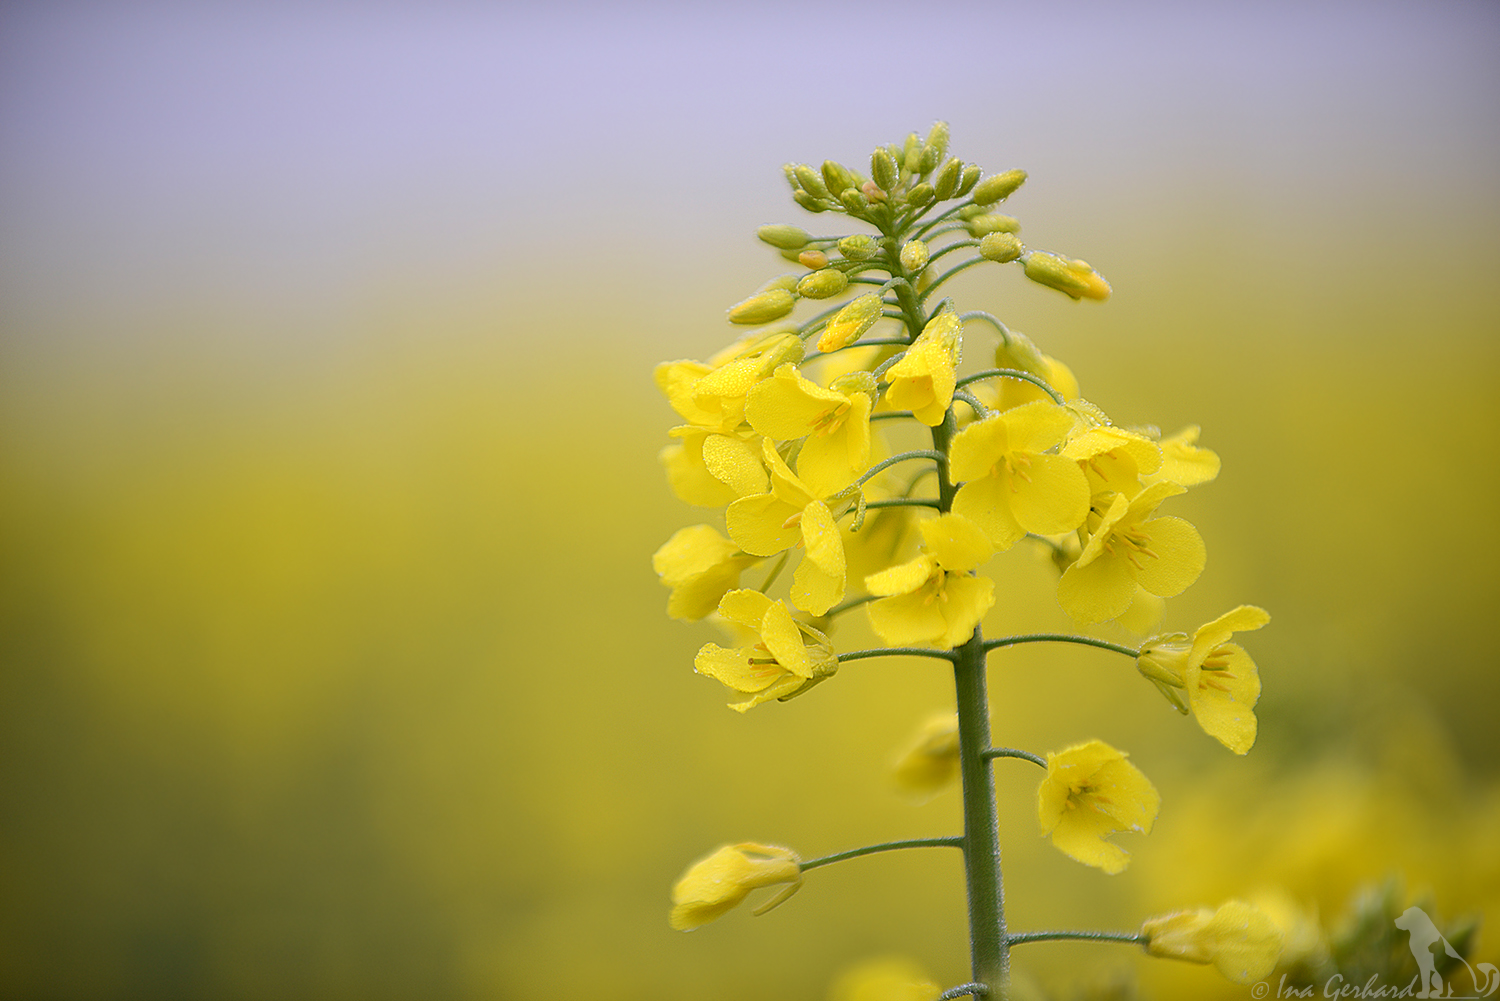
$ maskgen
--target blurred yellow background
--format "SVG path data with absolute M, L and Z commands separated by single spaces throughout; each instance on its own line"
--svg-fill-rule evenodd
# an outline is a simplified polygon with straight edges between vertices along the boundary
M 1083 649 L 1015 649 L 991 659 L 996 740 L 1042 752 L 1095 736 L 1127 749 L 1163 793 L 1162 819 L 1118 878 L 1080 867 L 1038 838 L 1028 766 L 998 763 L 1010 914 L 1017 927 L 1132 927 L 1145 915 L 1279 886 L 1328 916 L 1391 874 L 1445 918 L 1481 915 L 1480 959 L 1500 953 L 1499 662 L 1493 648 L 1496 545 L 1500 237 L 1500 17 L 1489 3 L 1061 6 L 747 6 L 726 14 L 674 6 L 190 6 L 121 2 L 70 7 L 17 3 L 0 12 L 0 665 L 0 996 L 11 998 L 822 998 L 840 971 L 869 956 L 908 955 L 945 984 L 967 979 L 961 873 L 950 853 L 899 853 L 820 869 L 795 901 L 759 920 L 742 911 L 686 937 L 666 928 L 667 889 L 686 864 L 728 840 L 789 844 L 809 857 L 873 841 L 957 831 L 955 795 L 912 808 L 887 789 L 886 761 L 923 717 L 951 700 L 951 683 L 930 663 L 861 662 L 806 697 L 739 717 L 690 665 L 714 629 L 669 621 L 649 554 L 677 528 L 705 518 L 672 498 L 655 457 L 675 419 L 650 382 L 657 360 L 708 356 L 734 336 L 722 310 L 784 268 L 753 228 L 800 217 L 779 174 L 785 160 L 863 162 L 872 147 L 947 118 L 958 157 L 1032 176 L 1010 203 L 1031 244 L 1087 258 L 1114 283 L 1113 301 L 1078 305 L 1002 269 L 975 269 L 953 283 L 961 307 L 991 310 L 1074 368 L 1088 397 L 1122 422 L 1202 427 L 1225 472 L 1178 504 L 1209 544 L 1208 571 L 1168 608 L 1164 629 L 1190 629 L 1243 601 L 1268 608 L 1273 624 L 1247 641 L 1265 680 L 1259 744 L 1239 760 L 1179 717 L 1119 659 Z M 1209 970 L 1149 960 L 1128 947 L 1038 944 L 1017 953 L 1019 969 L 1059 997 L 1135 974 L 1163 997 L 1247 997 Z M 1041 571 L 1016 554 L 989 630 L 1068 629 Z

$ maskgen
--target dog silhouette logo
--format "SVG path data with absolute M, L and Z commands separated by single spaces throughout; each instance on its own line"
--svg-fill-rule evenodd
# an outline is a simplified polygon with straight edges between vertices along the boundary
M 1420 998 L 1455 998 L 1452 981 L 1445 985 L 1443 979 L 1436 969 L 1433 947 L 1440 943 L 1447 955 L 1463 963 L 1475 985 L 1475 994 L 1456 996 L 1466 998 L 1482 998 L 1491 996 L 1500 985 L 1500 971 L 1492 964 L 1482 963 L 1472 968 L 1443 936 L 1429 916 L 1421 909 L 1413 906 L 1408 908 L 1402 915 L 1394 920 L 1396 927 L 1409 933 L 1409 945 L 1418 966 L 1421 988 L 1414 996 Z M 1478 978 L 1482 973 L 1487 979 L 1482 985 Z

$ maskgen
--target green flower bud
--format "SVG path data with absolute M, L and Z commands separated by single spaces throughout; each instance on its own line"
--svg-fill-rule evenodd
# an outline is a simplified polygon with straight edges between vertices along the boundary
M 930 256 L 927 244 L 920 240 L 912 240 L 905 244 L 900 251 L 899 258 L 902 265 L 908 272 L 916 273 L 926 266 Z
M 864 211 L 868 203 L 862 191 L 857 188 L 845 189 L 840 195 L 839 199 L 846 211 L 852 214 L 858 214 Z
M 782 169 L 785 177 L 789 185 L 794 192 L 800 188 L 801 186 L 796 177 L 795 172 L 795 165 L 789 163 L 783 165 Z
M 828 266 L 829 259 L 826 253 L 819 249 L 809 249 L 801 252 L 797 258 L 798 262 L 812 271 Z
M 1024 170 L 1014 169 L 984 179 L 973 189 L 973 199 L 975 203 L 985 205 L 1003 200 L 1015 191 L 1025 182 L 1027 175 Z
M 958 218 L 966 221 L 969 219 L 986 214 L 986 207 L 975 204 L 965 204 L 958 209 L 957 214 Z
M 792 273 L 788 273 L 772 278 L 757 289 L 757 293 L 779 289 L 787 291 L 793 291 L 803 275 Z
M 924 148 L 921 140 L 916 133 L 912 132 L 905 138 L 900 155 L 895 159 L 910 173 L 917 173 L 922 153 Z
M 871 372 L 863 370 L 857 370 L 837 377 L 830 383 L 829 388 L 835 391 L 848 395 L 858 392 L 863 393 L 874 399 L 879 393 L 879 388 L 877 380 Z
M 748 298 L 737 304 L 728 311 L 728 318 L 731 323 L 753 325 L 771 322 L 789 314 L 795 306 L 796 296 L 791 292 L 784 289 L 777 288 L 761 292 Z
M 786 224 L 773 224 L 759 227 L 757 231 L 758 238 L 771 246 L 784 250 L 799 250 L 807 245 L 812 238 L 810 234 L 799 227 Z
M 926 139 L 926 147 L 937 150 L 937 158 L 941 159 L 946 153 L 949 144 L 950 132 L 948 123 L 943 121 L 936 121 L 931 128 Z
M 838 243 L 838 250 L 846 258 L 852 260 L 869 260 L 879 253 L 879 244 L 875 237 L 868 234 L 854 234 L 840 239 Z
M 925 181 L 912 187 L 906 197 L 906 202 L 909 206 L 919 208 L 932 203 L 935 199 L 933 186 Z
M 950 158 L 943 166 L 934 180 L 935 199 L 940 200 L 945 200 L 953 196 L 957 190 L 963 167 L 962 161 L 956 158 Z
M 801 187 L 816 197 L 823 198 L 829 197 L 830 191 L 824 184 L 821 174 L 805 164 L 799 164 L 794 167 L 794 172 Z
M 826 211 L 829 206 L 823 201 L 806 191 L 799 189 L 793 192 L 794 201 L 809 212 L 818 213 Z
M 977 238 L 993 233 L 1016 233 L 1021 229 L 1019 221 L 1012 217 L 1004 215 L 988 213 L 970 217 L 966 221 L 966 228 L 971 236 Z
M 798 283 L 796 290 L 799 295 L 812 299 L 824 299 L 842 293 L 849 285 L 847 274 L 837 268 L 827 267 L 804 276 Z
M 1002 342 L 996 347 L 995 356 L 996 368 L 1008 368 L 1022 370 L 1045 379 L 1050 378 L 1050 367 L 1045 358 L 1032 341 L 1025 334 L 1007 329 Z
M 882 147 L 875 150 L 871 157 L 872 177 L 876 185 L 888 192 L 894 189 L 898 181 L 898 170 L 895 159 L 889 151 Z
M 968 194 L 975 186 L 981 175 L 981 168 L 976 164 L 970 164 L 963 169 L 959 186 L 955 193 L 955 197 L 962 197 Z
M 937 167 L 941 159 L 941 151 L 935 146 L 925 146 L 922 150 L 916 172 L 921 175 L 929 174 Z
M 846 190 L 850 188 L 857 188 L 858 184 L 852 172 L 841 164 L 831 160 L 825 160 L 821 167 L 823 179 L 828 190 L 835 196 L 840 196 Z
M 1061 256 L 1043 252 L 1031 252 L 1023 257 L 1026 276 L 1036 282 L 1063 292 L 1076 300 L 1085 297 L 1101 301 L 1107 299 L 1111 293 L 1110 285 L 1087 262 L 1080 260 L 1070 260 Z
M 882 317 L 884 304 L 880 293 L 870 292 L 859 296 L 849 302 L 828 321 L 818 342 L 818 350 L 822 352 L 835 351 L 857 340 Z
M 1007 263 L 1018 259 L 1024 251 L 1024 244 L 1011 232 L 992 232 L 987 234 L 980 240 L 979 253 L 985 259 L 999 263 Z

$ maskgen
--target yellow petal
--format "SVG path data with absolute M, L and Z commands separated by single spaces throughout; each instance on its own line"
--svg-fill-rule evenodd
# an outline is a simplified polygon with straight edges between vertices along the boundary
M 1012 475 L 1010 509 L 1015 521 L 1028 532 L 1043 535 L 1056 535 L 1076 530 L 1082 525 L 1089 509 L 1090 493 L 1087 479 L 1076 462 L 1057 455 L 1035 454 L 1026 457 L 1025 476 Z
M 945 513 L 936 518 L 921 522 L 919 528 L 926 548 L 943 568 L 950 571 L 965 572 L 975 569 L 989 559 L 994 553 L 994 548 L 988 537 L 974 522 L 959 514 Z
M 1130 605 L 1136 586 L 1132 567 L 1123 558 L 1109 554 L 1105 554 L 1087 565 L 1080 559 L 1067 569 L 1059 582 L 1058 599 L 1065 611 L 1078 622 L 1086 624 L 1107 621 L 1121 615 Z
M 1148 536 L 1148 544 L 1155 557 L 1142 554 L 1136 578 L 1140 585 L 1152 593 L 1162 597 L 1171 597 L 1180 593 L 1197 580 L 1205 565 L 1206 551 L 1201 537 L 1194 526 L 1182 519 L 1169 516 L 1150 520 L 1140 524 L 1140 530 Z
M 790 597 L 795 606 L 814 615 L 823 615 L 843 598 L 845 590 L 845 561 L 841 535 L 827 506 L 821 502 L 814 502 L 805 509 L 800 526 L 804 545 L 804 556 L 794 575 L 794 584 Z
M 1011 507 L 1014 494 L 1010 488 L 1010 477 L 1006 475 L 994 476 L 986 475 L 969 481 L 959 488 L 953 502 L 953 512 L 967 519 L 979 527 L 989 538 L 997 551 L 1004 552 L 1026 535 L 1026 529 L 1017 521 Z

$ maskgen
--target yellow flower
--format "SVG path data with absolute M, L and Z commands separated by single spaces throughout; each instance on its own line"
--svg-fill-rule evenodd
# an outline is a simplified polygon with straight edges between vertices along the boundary
M 1264 912 L 1242 901 L 1229 901 L 1215 910 L 1206 908 L 1177 912 L 1148 919 L 1142 924 L 1141 933 L 1146 939 L 1145 948 L 1150 955 L 1203 964 L 1212 963 L 1227 979 L 1245 985 L 1266 978 L 1275 967 L 1282 950 L 1283 933 Z
M 675 930 L 690 931 L 718 918 L 743 902 L 751 890 L 785 883 L 783 889 L 767 903 L 757 908 L 753 913 L 761 914 L 789 898 L 802 884 L 802 875 L 799 856 L 789 849 L 753 843 L 743 843 L 722 848 L 691 866 L 673 886 L 669 924 Z
M 945 712 L 928 719 L 898 756 L 892 770 L 892 779 L 898 791 L 913 803 L 926 802 L 953 782 L 959 772 L 958 720 L 955 713 Z
M 746 396 L 753 387 L 783 363 L 800 361 L 805 347 L 797 335 L 783 330 L 755 331 L 706 363 L 685 360 L 661 363 L 655 370 L 656 384 L 673 408 L 690 424 L 722 432 L 735 431 L 743 421 Z
M 951 402 L 956 383 L 955 371 L 962 335 L 962 324 L 955 313 L 945 308 L 929 321 L 915 341 L 908 347 L 904 355 L 884 373 L 883 380 L 890 384 L 886 391 L 886 403 L 898 410 L 911 410 L 919 421 L 933 427 L 942 423 Z
M 1117 492 L 1132 496 L 1139 492 L 1146 477 L 1158 471 L 1162 464 L 1162 454 L 1160 446 L 1144 434 L 1107 423 L 1096 423 L 1101 419 L 1108 421 L 1099 410 L 1079 403 L 1073 407 L 1077 422 L 1066 443 L 1060 450 L 1061 454 L 1078 462 L 1088 478 L 1091 496 L 1096 497 L 1111 492 Z
M 871 625 L 884 642 L 895 646 L 927 643 L 948 650 L 965 642 L 994 602 L 994 582 L 988 578 L 972 576 L 969 572 L 990 558 L 994 551 L 988 539 L 978 527 L 958 514 L 944 514 L 919 525 L 927 550 L 910 561 L 866 577 L 867 590 L 882 597 L 867 607 Z
M 666 469 L 670 485 L 679 499 L 696 506 L 709 507 L 724 506 L 739 497 L 766 491 L 767 480 L 756 435 L 746 432 L 721 433 L 709 428 L 693 425 L 681 425 L 670 430 L 671 436 L 679 439 L 680 444 L 668 446 L 660 452 L 660 460 Z
M 1058 598 L 1065 610 L 1076 620 L 1086 623 L 1106 621 L 1122 614 L 1130 606 L 1137 584 L 1156 596 L 1170 597 L 1182 592 L 1198 578 L 1207 557 L 1201 537 L 1192 525 L 1177 517 L 1150 518 L 1159 504 L 1167 497 L 1185 492 L 1185 488 L 1173 483 L 1156 483 L 1144 489 L 1133 498 L 1117 492 L 1078 558 L 1064 573 L 1059 583 Z
M 668 615 L 674 618 L 691 621 L 703 618 L 712 612 L 727 591 L 737 587 L 741 571 L 757 562 L 755 557 L 748 556 L 710 525 L 698 525 L 679 530 L 653 554 L 652 563 L 663 584 L 672 589 L 668 602 Z
M 1161 439 L 1160 446 L 1162 457 L 1161 469 L 1147 483 L 1158 479 L 1174 482 L 1185 487 L 1194 486 L 1215 479 L 1220 471 L 1220 458 L 1211 450 L 1195 445 L 1201 430 L 1196 426 L 1190 426 L 1172 435 Z
M 757 556 L 773 556 L 801 543 L 806 552 L 794 575 L 791 599 L 799 609 L 821 616 L 843 598 L 846 573 L 842 536 L 824 499 L 790 470 L 768 437 L 763 440 L 763 459 L 770 474 L 770 489 L 764 493 L 739 498 L 726 508 L 726 525 L 730 537 L 747 553 Z
M 806 624 L 794 620 L 785 605 L 753 590 L 740 589 L 727 592 L 720 601 L 718 611 L 725 620 L 757 636 L 757 644 L 729 649 L 710 643 L 701 648 L 695 659 L 696 672 L 719 681 L 736 694 L 748 696 L 744 701 L 729 703 L 739 713 L 773 699 L 785 700 L 800 694 L 834 674 L 839 664 L 827 636 Z
M 1166 634 L 1147 641 L 1141 648 L 1137 659 L 1138 668 L 1181 713 L 1191 710 L 1203 729 L 1237 754 L 1246 754 L 1256 739 L 1257 723 L 1254 710 L 1261 688 L 1256 665 L 1243 648 L 1227 641 L 1234 632 L 1258 629 L 1269 622 L 1269 615 L 1259 607 L 1242 605 L 1197 629 L 1190 640 L 1184 633 Z
M 1060 534 L 1075 530 L 1083 523 L 1089 508 L 1089 483 L 1075 461 L 1048 451 L 1061 443 L 1074 423 L 1069 412 L 1047 399 L 1019 406 L 971 425 L 954 437 L 950 451 L 950 475 L 955 482 L 964 481 L 953 500 L 953 511 L 978 525 L 1002 552 L 1030 532 L 1040 535 Z
M 1128 866 L 1128 852 L 1104 839 L 1109 835 L 1127 830 L 1149 833 L 1159 808 L 1160 796 L 1145 775 L 1126 760 L 1127 755 L 1096 739 L 1047 756 L 1047 773 L 1038 790 L 1040 824 L 1058 849 L 1075 859 L 1114 875 Z
M 806 438 L 797 459 L 797 473 L 814 496 L 826 497 L 850 487 L 868 467 L 871 447 L 869 420 L 872 396 L 856 390 L 847 395 L 834 388 L 824 389 L 802 376 L 793 364 L 785 364 L 777 368 L 773 376 L 754 387 L 747 398 L 746 418 L 754 429 L 769 438 L 784 441 Z M 873 392 L 874 384 L 871 379 L 867 387 Z
M 865 961 L 841 974 L 830 989 L 829 1001 L 934 1001 L 942 992 L 942 987 L 936 983 L 916 964 L 904 958 L 892 957 Z

